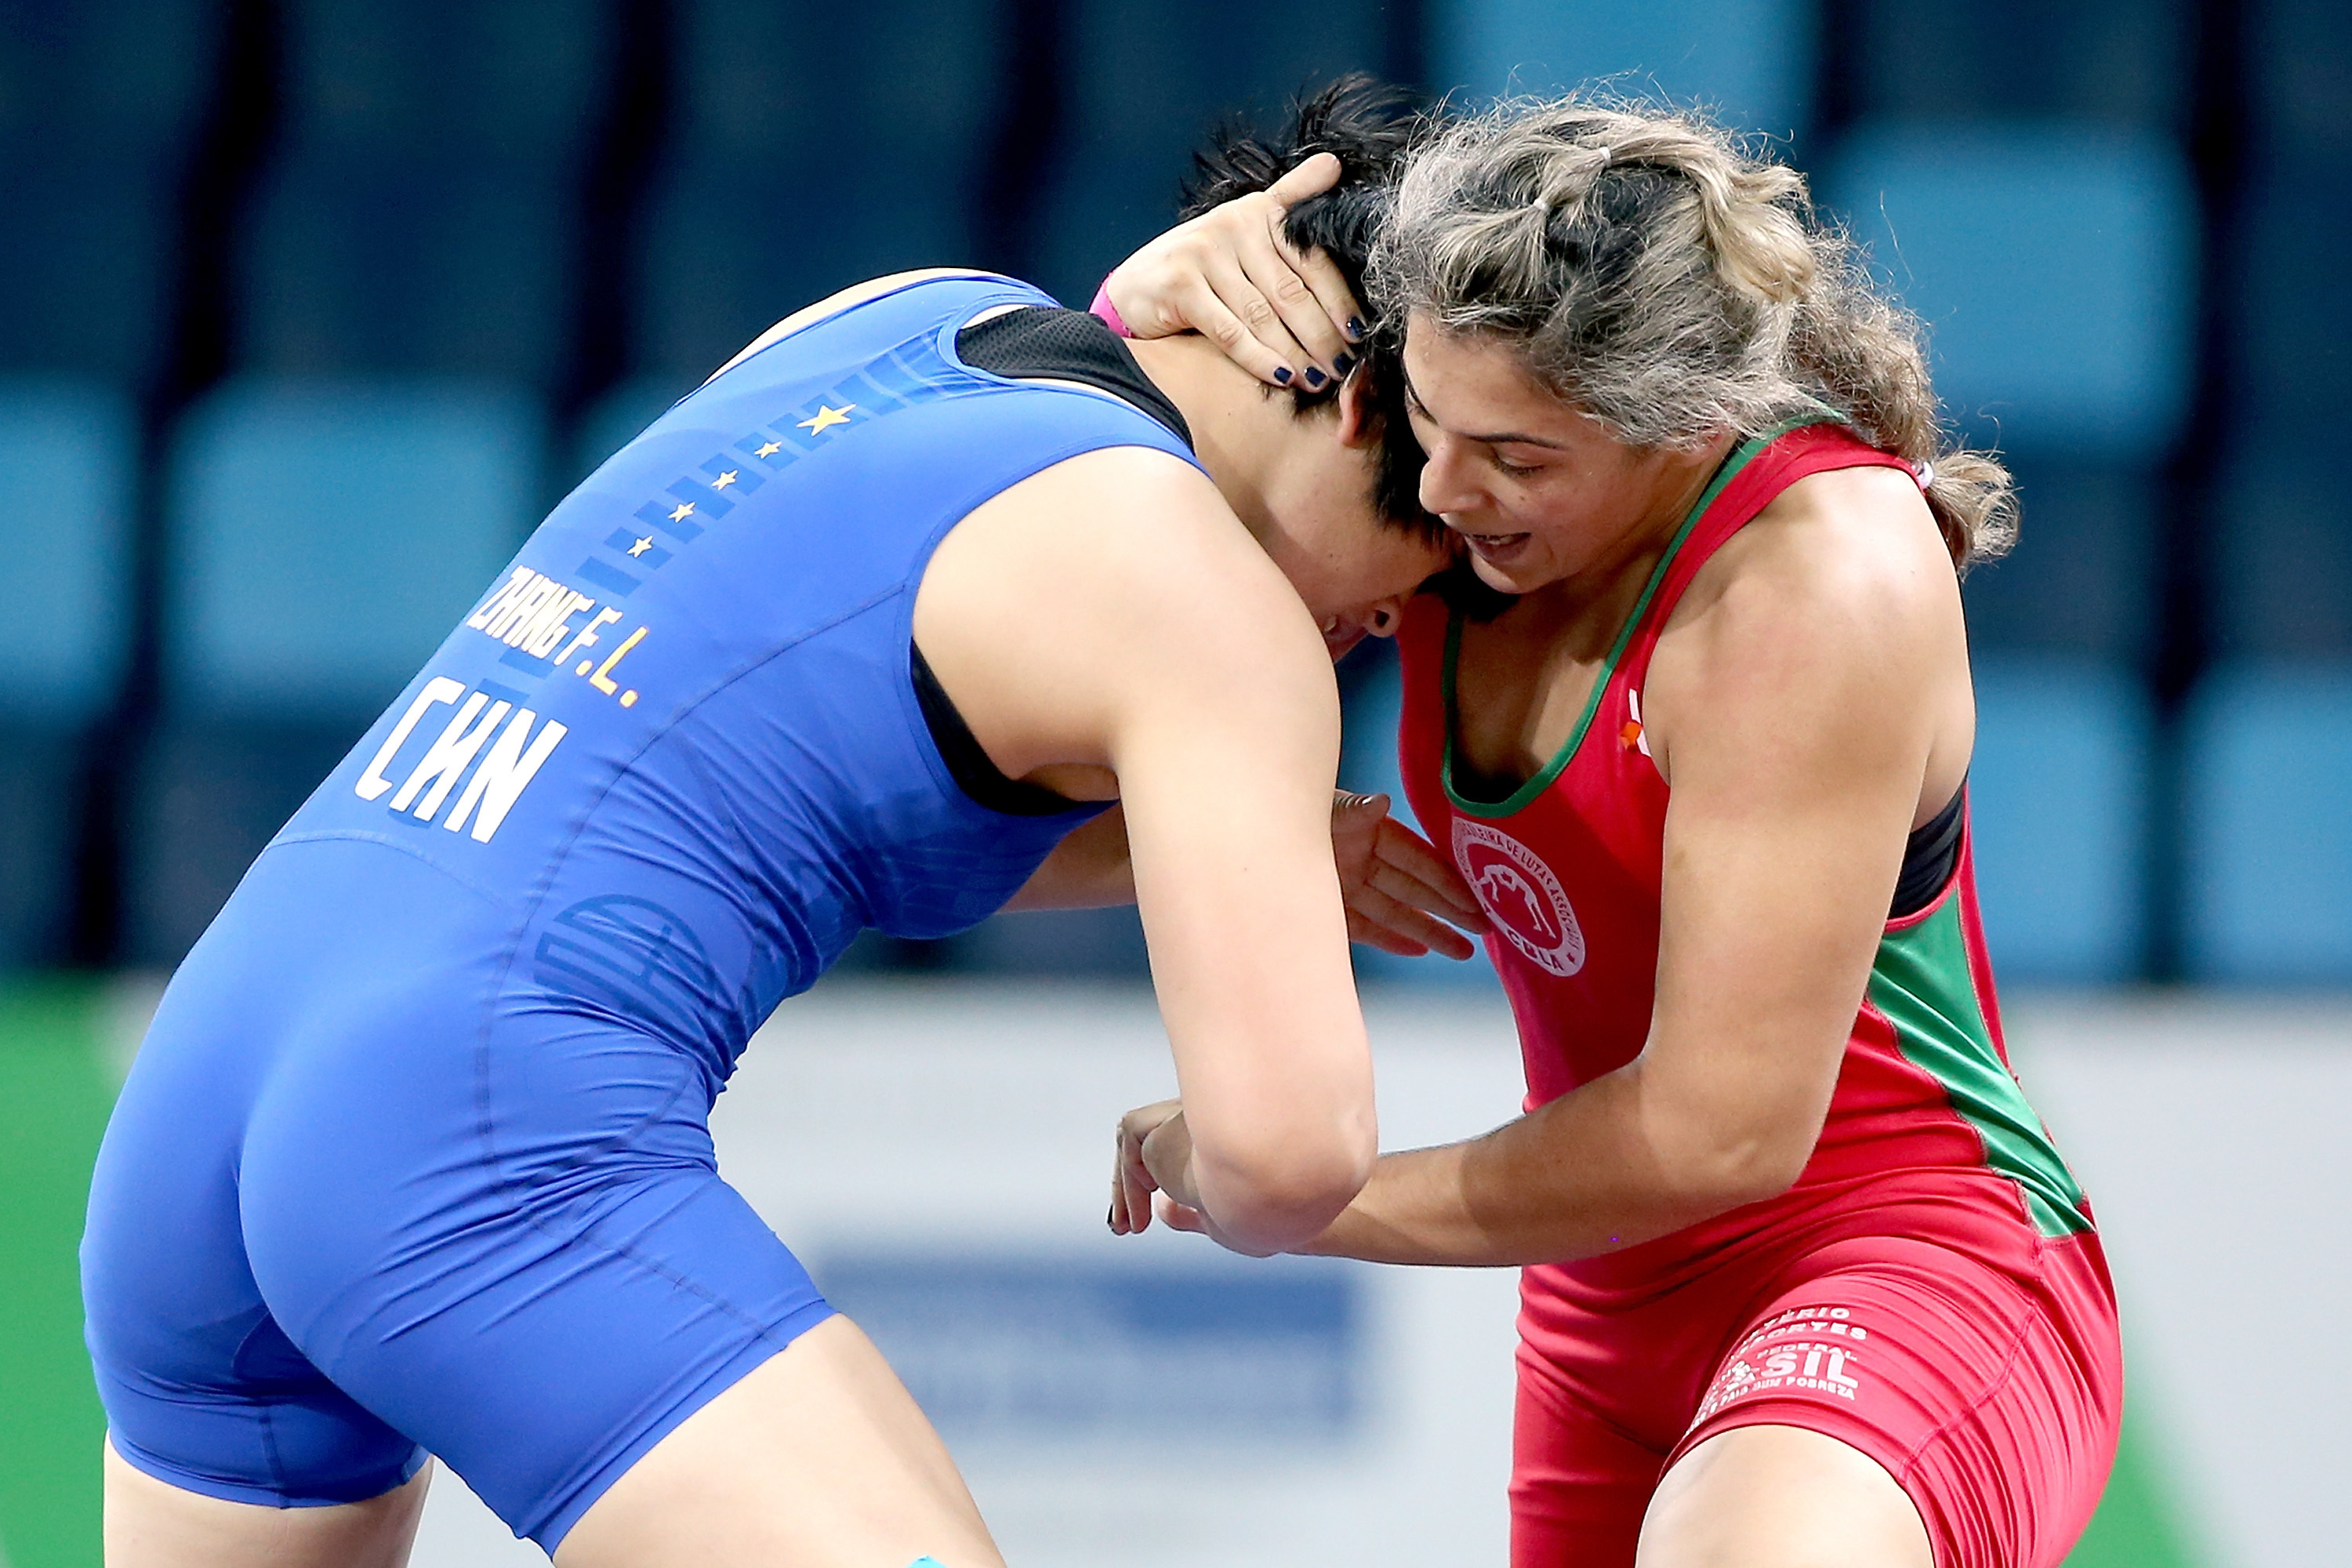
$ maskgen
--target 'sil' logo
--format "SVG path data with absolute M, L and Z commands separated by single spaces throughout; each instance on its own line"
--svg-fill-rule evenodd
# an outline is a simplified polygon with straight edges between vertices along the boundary
M 1458 867 L 1493 922 L 1515 949 L 1549 973 L 1565 978 L 1580 973 L 1586 961 L 1586 942 L 1570 904 L 1552 870 L 1526 846 L 1486 823 L 1457 815 L 1453 823 L 1453 847 Z

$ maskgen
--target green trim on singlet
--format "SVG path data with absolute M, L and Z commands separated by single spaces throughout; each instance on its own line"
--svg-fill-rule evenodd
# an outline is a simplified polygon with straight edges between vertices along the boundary
M 1883 935 L 1867 989 L 1868 1001 L 1891 1022 L 1904 1058 L 1941 1083 L 1954 1109 L 1979 1134 L 1990 1168 L 2017 1184 L 2037 1227 L 2045 1237 L 2059 1237 L 2090 1230 L 2081 1190 L 1994 1045 L 1973 984 L 1958 897 L 1949 896 L 1929 916 Z
M 1580 748 L 1619 662 L 1678 553 L 1702 517 L 1733 479 L 1770 443 L 1792 430 L 1822 423 L 1843 422 L 1834 411 L 1821 406 L 1777 424 L 1738 446 L 1728 455 L 1679 525 L 1615 638 L 1567 742 L 1539 772 L 1499 803 L 1468 800 L 1454 788 L 1454 771 L 1456 722 L 1456 677 L 1462 626 L 1459 612 L 1449 614 L 1442 676 L 1444 733 L 1441 781 L 1448 800 L 1457 813 L 1490 819 L 1510 816 L 1528 805 L 1554 782 Z

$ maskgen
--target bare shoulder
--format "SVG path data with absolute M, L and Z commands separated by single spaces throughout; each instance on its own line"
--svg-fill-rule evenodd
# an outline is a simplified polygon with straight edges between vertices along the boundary
M 1008 488 L 970 513 L 941 545 L 939 559 L 952 568 L 964 556 L 998 556 L 1030 583 L 1132 613 L 1154 603 L 1183 605 L 1189 616 L 1215 616 L 1218 602 L 1235 597 L 1246 603 L 1267 592 L 1296 598 L 1204 473 L 1170 453 L 1142 446 L 1095 449 L 1061 461 Z
M 971 268 L 932 268 L 903 271 L 856 283 L 783 318 L 746 345 L 712 374 L 711 380 L 786 337 L 864 302 L 912 284 L 946 278 L 987 276 Z
M 1145 447 L 1094 450 L 1055 465 L 1001 493 L 959 523 L 936 556 L 933 574 L 957 578 L 959 601 L 979 589 L 985 616 L 1023 615 L 1109 666 L 1130 665 L 1161 689 L 1183 685 L 1193 676 L 1224 680 L 1236 662 L 1328 664 L 1319 636 L 1298 596 L 1202 472 L 1170 454 Z
M 1754 656 L 1759 639 L 1825 656 L 1843 648 L 1865 658 L 1901 660 L 1947 652 L 1962 631 L 1958 578 L 1923 497 L 1906 473 L 1874 466 L 1820 473 L 1798 480 L 1717 552 L 1698 574 L 1669 622 L 1665 636 L 1678 643 L 1706 645 L 1738 658 Z
M 1818 473 L 1794 483 L 1704 565 L 1662 634 L 1646 702 L 1670 742 L 1678 718 L 1747 724 L 1769 716 L 1780 725 L 1801 724 L 1826 741 L 1858 721 L 1883 733 L 1922 726 L 1930 738 L 1968 725 L 1966 637 L 1957 576 L 1924 500 L 1907 474 L 1875 467 Z
M 1050 763 L 1103 763 L 1114 735 L 1139 710 L 1177 707 L 1239 711 L 1265 702 L 1278 709 L 1325 702 L 1332 678 L 1322 641 L 1302 603 L 1204 475 L 1189 464 L 1154 448 L 1114 447 L 1061 461 L 996 495 L 960 521 L 937 550 L 916 597 L 916 640 L 998 763 L 1015 777 Z

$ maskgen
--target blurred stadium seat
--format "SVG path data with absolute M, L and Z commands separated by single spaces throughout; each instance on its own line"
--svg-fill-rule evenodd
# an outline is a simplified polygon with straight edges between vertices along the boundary
M 2304 658 L 2352 656 L 2352 500 L 2330 447 L 2254 434 L 2244 437 L 2221 485 L 2220 516 L 2208 523 L 2221 530 L 2215 589 L 2217 640 L 2223 656 L 2236 658 Z
M 2227 664 L 2208 677 L 2193 698 L 2188 737 L 2187 967 L 2190 978 L 2216 982 L 2343 985 L 2352 982 L 2352 663 L 2279 662 Z
M 1170 223 L 1192 153 L 1213 124 L 1240 110 L 1270 123 L 1295 92 L 1355 70 L 1378 70 L 1387 49 L 1381 7 L 1371 0 L 1214 0 L 1176 7 L 1140 0 L 1076 0 L 1074 30 L 1067 41 L 1067 117 L 1060 129 L 1058 162 L 1036 206 L 1041 226 L 1032 279 L 1066 301 L 1083 305 L 1109 268 Z
M 212 88 L 219 7 L 204 0 L 111 0 L 105 4 L 43 4 L 17 0 L 0 8 L 0 191 L 5 191 L 9 242 L 0 247 L 0 370 L 33 370 L 97 377 L 127 386 L 142 386 L 154 372 L 167 343 L 178 183 Z
M 133 947 L 145 962 L 173 962 L 209 921 L 249 860 L 434 649 L 520 544 L 538 513 L 544 436 L 535 405 L 511 393 L 458 384 L 233 384 L 192 413 L 177 436 L 169 500 L 175 548 L 165 659 L 166 719 L 142 769 L 135 808 Z
M 698 380 L 776 319 L 849 283 L 896 269 L 973 262 L 978 204 L 992 147 L 1010 30 L 1003 0 L 880 0 L 848 7 L 801 5 L 783 0 L 680 0 L 675 134 L 646 224 L 648 291 L 637 358 L 644 368 Z
M 2171 0 L 2078 0 L 2058 6 L 2039 0 L 1874 0 L 1843 10 L 1844 24 L 1857 31 L 1851 46 L 1860 68 L 1850 87 L 1863 113 L 1948 120 L 2053 116 L 2168 130 L 2186 118 L 2194 20 L 2192 8 Z
M 587 410 L 579 421 L 572 447 L 570 477 L 574 483 L 589 475 L 649 426 L 697 384 L 692 376 L 667 377 L 656 376 L 631 379 L 610 389 Z
M 2085 661 L 1993 657 L 1978 661 L 1978 729 L 1970 778 L 1970 824 L 1988 942 L 2001 979 L 2079 984 L 2118 982 L 2141 972 L 2147 938 L 2146 842 L 2153 730 L 2151 706 L 2142 685 L 2121 669 Z
M 1622 91 L 1708 105 L 1737 129 L 1787 138 L 1810 119 L 1817 19 L 1815 0 L 1673 0 L 1666 4 L 1563 5 L 1555 0 L 1434 0 L 1431 6 L 1432 79 L 1443 89 L 1464 89 L 1473 101 L 1506 92 L 1552 93 L 1604 77 Z
M 2246 12 L 2250 59 L 2248 103 L 2270 151 L 2300 146 L 2309 152 L 2352 153 L 2352 118 L 2346 114 L 2347 81 L 2352 79 L 2352 13 L 2336 0 L 2265 0 Z
M 1853 223 L 1875 268 L 1930 328 L 1938 391 L 1964 419 L 1990 418 L 2005 444 L 2141 458 L 2169 445 L 2188 405 L 2197 215 L 2193 189 L 2179 153 L 2159 137 L 2040 122 L 2000 127 L 1885 123 L 1861 128 L 1846 141 L 1822 187 L 1828 205 Z
M 1828 205 L 1851 222 L 1876 269 L 1927 324 L 1937 392 L 1972 441 L 1999 444 L 2017 472 L 2025 523 L 2015 557 L 1970 579 L 1970 623 L 1981 646 L 2136 660 L 2147 653 L 2155 621 L 2153 560 L 2162 527 L 2155 462 L 2176 440 L 2189 399 L 2197 211 L 2189 174 L 2173 144 L 2154 135 L 2047 121 L 1995 127 L 1887 122 L 1862 128 L 1850 137 L 1821 185 Z
M 2164 522 L 2157 473 L 2150 468 L 2047 450 L 2001 454 L 2016 482 L 2023 525 L 2011 555 L 1974 567 L 1963 584 L 1972 645 L 1989 650 L 2143 664 L 2151 656 L 2159 635 L 2158 585 Z
M 131 626 L 130 510 L 140 454 L 139 426 L 129 403 L 111 392 L 72 383 L 0 382 L 0 513 L 15 521 L 10 557 L 9 677 L 0 689 L 0 970 L 63 958 L 62 930 L 72 889 L 72 845 L 78 824 L 77 772 L 89 728 L 115 700 L 125 667 Z
M 14 521 L 9 564 L 9 679 L 0 685 L 0 711 L 12 719 L 72 727 L 91 721 L 114 700 L 123 672 L 130 630 L 130 509 L 141 453 L 137 418 L 127 400 L 110 390 L 71 382 L 0 381 L 0 512 Z
M 288 0 L 285 151 L 260 194 L 243 281 L 244 368 L 266 374 L 334 374 L 426 372 L 480 375 L 546 387 L 562 370 L 574 294 L 573 223 L 604 94 L 613 0 L 414 0 L 394 6 L 357 0 Z
M 2352 121 L 2344 111 L 2345 83 L 2352 80 L 2352 11 L 2330 0 L 2269 0 L 2248 13 L 2250 163 L 2238 233 L 2235 299 L 2230 300 L 2231 452 L 2221 492 L 2215 633 L 2225 658 L 2293 659 L 2352 655 L 2352 506 L 2340 474 L 2338 404 L 2352 364 L 2352 297 L 2342 285 L 2343 258 L 2352 243 Z
M 2235 437 L 2224 490 L 2217 626 L 2225 652 L 2245 658 L 2352 654 L 2352 497 L 2341 477 L 2339 404 L 2352 364 L 2352 301 L 2340 279 L 2352 235 L 2352 145 L 2331 153 L 2308 144 L 2270 153 L 2248 192 L 2233 349 Z

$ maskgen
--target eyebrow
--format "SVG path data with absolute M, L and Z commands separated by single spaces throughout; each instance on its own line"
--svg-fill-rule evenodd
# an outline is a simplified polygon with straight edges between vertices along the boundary
M 1531 435 L 1518 432 L 1462 433 L 1460 438 L 1490 446 L 1507 444 L 1524 445 L 1556 450 L 1566 450 L 1564 444 Z M 1424 415 L 1433 418 L 1412 381 L 1411 376 L 1400 369 L 1404 395 L 1411 405 Z

